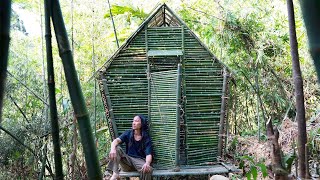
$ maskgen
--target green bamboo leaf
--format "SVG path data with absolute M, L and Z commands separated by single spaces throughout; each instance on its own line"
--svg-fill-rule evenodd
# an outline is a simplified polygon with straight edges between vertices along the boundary
M 241 161 L 239 165 L 239 168 L 242 169 L 244 168 L 244 161 Z
M 262 163 L 260 163 L 256 165 L 259 166 L 261 170 L 263 177 L 266 177 L 268 174 L 266 165 Z
M 243 160 L 247 160 L 251 162 L 252 163 L 254 163 L 254 159 L 250 156 L 247 155 L 243 156 L 240 158 Z
M 61 93 L 61 90 L 59 88 L 55 88 L 55 92 L 56 94 Z
M 246 173 L 247 180 L 251 180 L 251 172 L 249 171 L 250 172 Z
M 286 166 L 286 170 L 290 172 L 291 170 L 292 165 L 295 159 L 296 159 L 296 155 L 294 154 L 292 155 L 286 156 L 287 159 L 285 160 Z
M 133 15 L 131 16 L 137 17 L 141 19 L 143 19 L 147 17 L 147 14 L 142 10 L 138 8 L 139 9 L 133 9 L 135 8 L 128 6 L 124 6 L 114 5 L 111 7 L 111 11 L 114 16 L 125 14 L 127 13 Z M 104 16 L 104 18 L 108 18 L 110 17 L 110 13 L 106 13 Z
M 256 166 L 251 166 L 251 172 L 254 180 L 256 180 L 258 175 L 258 172 Z

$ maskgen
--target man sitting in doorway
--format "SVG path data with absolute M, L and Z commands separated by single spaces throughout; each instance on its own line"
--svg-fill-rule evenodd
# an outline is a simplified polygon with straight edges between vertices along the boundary
M 108 165 L 108 169 L 112 170 L 113 174 L 110 180 L 120 179 L 119 172 L 119 163 L 122 170 L 125 171 L 140 171 L 140 180 L 151 180 L 153 168 L 151 167 L 152 157 L 152 144 L 151 139 L 148 132 L 148 128 L 147 119 L 142 115 L 136 115 L 133 120 L 132 125 L 132 129 L 128 130 L 123 133 L 111 143 L 111 149 L 109 155 L 110 161 Z M 124 142 L 126 146 L 126 154 L 123 151 L 118 145 Z

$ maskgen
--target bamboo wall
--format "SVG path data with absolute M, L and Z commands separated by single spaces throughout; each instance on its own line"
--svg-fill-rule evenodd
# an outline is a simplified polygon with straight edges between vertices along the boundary
M 176 97 L 175 90 L 178 88 L 174 82 L 176 78 L 173 72 L 177 71 L 177 65 L 181 60 L 182 66 L 181 107 L 179 113 L 181 126 L 179 140 L 180 145 L 179 162 L 182 165 L 207 165 L 217 161 L 218 152 L 219 128 L 223 80 L 223 68 L 221 64 L 214 60 L 211 54 L 201 45 L 188 28 L 176 27 L 150 27 L 146 30 L 141 30 L 128 45 L 124 47 L 114 59 L 104 73 L 107 80 L 107 85 L 110 96 L 111 107 L 106 107 L 106 112 L 112 110 L 114 117 L 112 119 L 108 113 L 109 121 L 115 122 L 117 129 L 120 135 L 124 130 L 131 128 L 132 119 L 135 114 L 148 114 L 148 108 L 151 113 L 150 119 L 151 135 L 154 143 L 155 159 L 159 166 L 173 167 L 175 162 L 175 157 L 173 153 L 176 147 L 175 143 L 177 138 L 176 129 L 176 112 L 177 102 L 173 99 Z M 166 56 L 148 57 L 146 52 L 149 50 L 173 50 L 172 49 L 183 50 L 183 56 Z M 148 71 L 148 62 L 150 66 L 151 79 L 149 81 L 147 77 Z M 151 88 L 149 92 L 152 96 L 148 96 L 148 87 Z M 148 107 L 148 98 L 152 104 Z M 155 89 L 156 86 L 161 89 Z
M 200 43 L 191 35 L 190 30 L 185 30 L 185 46 L 184 69 L 185 91 L 186 99 L 185 108 L 186 136 L 186 147 L 187 163 L 188 165 L 203 164 L 216 161 L 218 149 L 218 139 L 221 103 L 223 77 L 222 76 L 223 69 L 219 63 L 215 62 L 212 57 Z
M 133 117 L 137 114 L 144 114 L 146 115 L 148 111 L 148 107 L 147 103 L 148 99 L 148 89 L 147 91 L 148 83 L 146 73 L 146 58 L 144 49 L 128 48 L 119 52 L 119 56 L 115 57 L 111 65 L 105 74 L 111 102 L 112 107 L 107 107 L 113 109 L 114 119 L 119 135 L 126 130 L 131 128 Z

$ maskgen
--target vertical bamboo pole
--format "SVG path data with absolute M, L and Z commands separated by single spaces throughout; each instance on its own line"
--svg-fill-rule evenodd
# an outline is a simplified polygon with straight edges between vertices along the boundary
M 150 128 L 149 126 L 150 129 L 152 125 L 151 120 L 152 122 L 151 111 L 151 74 L 150 63 L 148 55 L 148 30 L 147 32 L 148 27 L 149 26 L 145 25 L 145 47 L 147 63 L 147 72 L 148 88 L 148 116 L 149 124 Z
M 52 139 L 54 150 L 55 173 L 55 179 L 63 179 L 63 173 L 62 162 L 60 145 L 59 130 L 58 118 L 57 111 L 56 103 L 55 88 L 54 73 L 54 69 L 52 51 L 52 40 L 50 20 L 51 12 L 51 8 L 52 1 L 50 0 L 46 0 L 44 1 L 45 11 L 45 27 L 46 49 L 47 57 L 48 85 L 49 97 L 50 111 L 51 125 Z
M 236 88 L 235 87 L 234 100 L 234 125 L 235 123 L 234 131 L 235 136 L 237 133 L 237 101 L 238 97 Z
M 178 65 L 177 74 L 177 83 L 176 100 L 176 106 L 177 104 L 176 113 L 176 147 L 175 158 L 175 162 L 176 168 L 179 167 L 180 163 L 179 164 L 180 158 L 180 117 L 181 99 L 181 88 L 182 70 L 180 62 Z
M 310 53 L 314 62 L 315 68 L 317 72 L 318 78 L 318 82 L 320 82 L 320 35 L 319 37 L 320 31 L 320 13 L 319 8 L 320 10 L 320 5 L 319 0 L 300 0 L 300 6 L 302 11 L 303 17 L 305 24 L 306 30 L 308 37 L 309 47 Z
M 109 122 L 108 124 L 112 123 L 110 124 L 112 125 L 108 128 L 112 128 L 115 136 L 112 138 L 114 139 L 118 137 L 119 135 L 116 124 L 114 116 L 113 111 L 110 95 L 107 84 L 107 81 L 105 77 L 102 77 L 101 80 L 103 84 L 104 91 L 106 98 L 109 114 Z
M 294 11 L 294 6 L 292 0 L 287 0 L 288 20 L 289 24 L 290 46 L 292 61 L 292 71 L 294 83 L 295 96 L 296 116 L 298 127 L 298 133 L 299 135 L 297 140 L 298 144 L 299 171 L 299 177 L 303 179 L 308 178 L 309 174 L 307 170 L 308 162 L 306 159 L 308 158 L 305 153 L 305 146 L 307 143 L 306 121 L 305 114 L 304 95 L 303 84 L 303 80 L 300 66 L 298 50 L 298 44 L 296 34 L 296 29 Z M 319 5 L 319 0 L 317 4 Z M 314 6 L 316 5 L 314 2 Z
M 59 2 L 58 0 L 54 0 L 52 4 L 52 19 L 57 40 L 59 49 L 59 54 L 62 60 L 67 83 L 71 100 L 74 110 L 75 115 L 77 118 L 79 127 L 80 135 L 86 162 L 88 173 L 88 179 L 102 179 L 102 176 L 98 159 L 98 157 L 93 137 L 89 116 L 81 88 L 80 83 L 77 77 L 77 73 L 75 67 L 72 54 L 70 47 L 64 22 Z
M 92 60 L 93 72 L 93 76 L 96 70 L 95 51 L 95 41 L 94 30 L 95 26 L 94 22 L 95 18 L 95 12 L 94 8 L 95 0 L 93 0 L 92 5 Z M 96 105 L 97 107 L 96 98 L 97 100 L 96 96 L 97 92 L 96 93 L 97 82 L 95 78 L 94 80 L 94 94 L 93 92 L 94 100 L 94 127 L 95 141 L 97 141 L 97 137 L 96 132 L 97 128 L 97 124 L 96 120 L 97 114 Z
M 223 138 L 224 124 L 225 115 L 226 105 L 226 97 L 227 79 L 227 72 L 225 67 L 224 66 L 223 73 L 223 83 L 222 92 L 221 103 L 220 120 L 219 134 L 218 149 L 218 156 L 222 156 L 222 145 Z
M 260 104 L 259 99 L 260 101 L 259 96 L 259 94 L 257 94 L 257 97 L 256 102 L 257 100 L 256 108 L 258 127 L 258 138 L 259 142 L 261 138 L 260 128 L 261 130 L 260 123 L 261 125 L 260 120 L 260 114 L 259 109 L 260 111 L 259 104 Z M 257 93 L 261 92 L 259 90 L 259 83 L 258 85 L 259 81 L 258 83 L 259 74 L 258 63 L 257 61 L 256 68 L 255 82 L 255 86 L 257 90 Z
M 39 6 L 40 18 L 41 36 L 41 46 L 42 64 L 42 71 L 43 89 L 43 96 L 45 101 L 47 101 L 47 96 L 48 98 L 47 91 L 47 87 L 46 82 L 47 84 L 46 77 L 46 73 L 45 60 L 46 62 L 44 55 L 44 43 L 43 36 L 44 38 L 43 25 L 43 16 L 42 11 L 43 13 L 42 6 L 42 0 L 39 0 Z M 45 172 L 45 167 L 47 160 L 46 156 L 47 152 L 47 139 L 48 137 L 41 141 L 44 143 L 44 147 L 42 153 L 42 163 L 39 176 L 38 179 L 41 180 L 43 179 Z M 46 124 L 47 121 L 48 123 L 48 106 L 44 104 L 44 110 L 43 110 L 45 122 L 44 124 Z M 43 126 L 45 130 L 46 132 L 47 130 L 47 129 L 45 125 Z M 42 119 L 40 123 L 42 126 L 43 124 Z
M 39 178 L 37 179 L 42 180 L 45 173 L 46 158 L 47 150 L 47 146 L 46 143 L 42 152 L 43 156 L 42 154 L 42 158 L 41 163 L 42 163 L 40 172 L 39 177 Z
M 40 18 L 41 36 L 41 48 L 42 66 L 42 71 L 43 89 L 43 96 L 45 101 L 47 102 L 47 91 L 46 82 L 47 84 L 46 77 L 45 63 L 44 52 L 44 47 L 43 49 L 44 44 L 43 35 L 44 37 L 43 28 L 43 23 L 42 4 L 42 0 L 39 0 L 39 6 Z M 44 118 L 47 123 L 48 117 L 48 105 L 47 107 L 44 103 L 44 112 L 45 118 Z M 42 121 L 41 119 L 41 123 L 42 125 Z
M 182 56 L 182 62 L 180 62 L 182 66 L 182 77 L 181 75 L 182 81 L 181 80 L 182 86 L 182 92 L 183 98 L 182 96 L 183 102 L 182 100 L 183 112 L 183 117 L 184 133 L 184 142 L 186 145 L 187 139 L 187 130 L 186 113 L 186 89 L 185 72 L 185 37 L 185 27 L 183 24 L 181 27 L 181 36 L 182 40 L 181 44 Z M 185 163 L 186 165 L 188 160 L 187 155 L 187 147 L 184 148 L 185 159 Z
M 229 123 L 229 119 L 231 115 L 230 114 L 230 110 L 232 106 L 233 100 L 233 96 L 231 95 L 232 89 L 233 91 L 232 87 L 233 87 L 230 82 L 230 79 L 228 79 L 228 83 L 227 83 L 228 85 L 227 90 L 228 88 L 227 94 L 229 97 L 229 99 L 225 102 L 227 102 L 226 119 L 226 124 L 225 122 L 226 126 L 225 129 L 226 135 L 224 141 L 224 152 L 226 152 L 227 148 L 229 133 L 229 128 L 230 130 Z
M 11 5 L 11 0 L 1 0 L 0 3 L 0 8 L 1 6 L 0 13 L 0 125 L 2 121 L 2 110 L 4 94 L 6 78 L 6 73 L 8 61 L 9 47 L 10 35 L 9 37 L 10 25 Z

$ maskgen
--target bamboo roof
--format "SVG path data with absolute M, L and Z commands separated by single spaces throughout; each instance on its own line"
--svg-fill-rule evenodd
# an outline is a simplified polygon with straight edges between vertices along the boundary
M 227 68 L 228 71 L 231 72 L 229 68 L 222 62 L 215 57 L 215 56 L 209 49 L 193 32 L 186 24 L 183 20 L 181 20 L 165 3 L 161 5 L 160 5 L 152 12 L 150 14 L 137 29 L 115 53 L 111 56 L 95 74 L 96 75 L 98 75 L 98 72 L 102 72 L 106 71 L 112 62 L 114 58 L 118 56 L 121 51 L 122 50 L 129 46 L 130 44 L 139 33 L 147 27 L 179 27 L 183 26 L 190 30 L 190 32 L 201 45 L 202 46 L 208 51 L 214 60 L 219 62 L 222 65 Z M 99 76 L 96 77 L 99 78 Z

